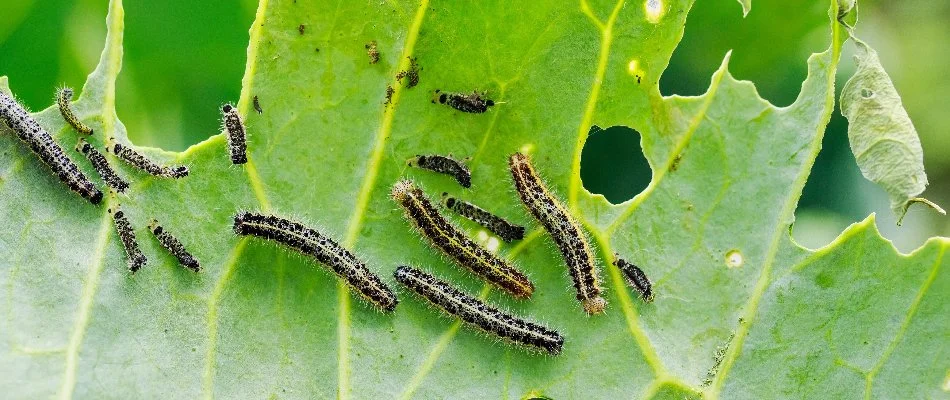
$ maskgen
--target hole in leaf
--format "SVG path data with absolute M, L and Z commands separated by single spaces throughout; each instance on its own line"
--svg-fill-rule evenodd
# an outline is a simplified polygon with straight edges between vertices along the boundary
M 725 54 L 731 49 L 733 53 L 728 67 L 734 78 L 753 80 L 761 96 L 779 105 L 788 105 L 796 99 L 807 74 L 806 60 L 811 53 L 827 49 L 827 4 L 822 2 L 803 2 L 791 13 L 787 2 L 757 2 L 749 16 L 743 17 L 740 5 L 734 1 L 697 1 L 689 10 L 683 38 L 673 53 L 669 66 L 660 79 L 660 90 L 665 95 L 697 95 L 705 93 L 710 84 L 710 77 L 719 67 Z M 712 35 L 708 32 L 717 32 L 728 26 L 728 34 Z M 776 15 L 783 15 L 781 24 L 773 22 Z M 776 43 L 794 43 L 794 46 L 777 46 Z
M 220 105 L 227 101 L 236 102 L 240 95 L 240 82 L 244 72 L 248 34 L 247 28 L 253 19 L 256 6 L 242 6 L 237 2 L 231 2 L 226 6 L 213 2 L 190 2 L 174 0 L 166 2 L 126 2 L 123 69 L 117 85 L 117 110 L 133 141 L 138 145 L 157 146 L 169 150 L 182 150 L 220 131 Z M 261 96 L 260 102 L 266 106 L 273 99 Z M 298 35 L 296 23 L 287 30 Z M 153 23 L 156 21 L 168 21 L 170 25 Z
M 582 152 L 581 165 L 581 178 L 585 189 L 592 193 L 601 194 L 611 203 L 618 204 L 628 200 L 645 189 L 652 179 L 652 169 L 644 156 L 640 144 L 640 134 L 636 130 L 623 126 L 614 126 L 605 130 L 593 125 Z
M 734 268 L 741 267 L 744 263 L 744 258 L 741 252 L 737 249 L 733 249 L 728 252 L 725 256 L 726 265 L 730 268 Z

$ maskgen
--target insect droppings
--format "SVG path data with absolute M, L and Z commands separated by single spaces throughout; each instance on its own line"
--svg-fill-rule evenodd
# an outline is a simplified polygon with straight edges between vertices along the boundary
M 377 47 L 377 42 L 374 40 L 368 43 L 364 46 L 367 50 L 367 54 L 369 58 L 369 64 L 377 64 L 380 58 L 380 54 Z
M 395 92 L 395 90 L 391 85 L 387 85 L 385 97 L 384 105 L 388 105 L 392 104 L 392 98 Z
M 410 57 L 409 60 L 410 64 L 408 69 L 397 73 L 396 78 L 397 81 L 406 78 L 405 88 L 410 89 L 418 85 L 420 77 L 419 73 L 421 69 L 417 63 L 417 59 L 414 57 Z

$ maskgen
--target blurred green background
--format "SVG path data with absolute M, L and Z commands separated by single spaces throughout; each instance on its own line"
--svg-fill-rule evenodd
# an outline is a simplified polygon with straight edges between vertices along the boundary
M 156 2 L 126 2 L 125 60 L 118 84 L 118 113 L 136 144 L 181 150 L 219 132 L 218 106 L 225 101 L 237 101 L 244 69 L 249 28 L 258 3 L 252 0 L 223 0 L 211 2 L 168 0 Z M 688 18 L 685 35 L 660 83 L 662 94 L 698 95 L 704 92 L 711 76 L 728 50 L 733 49 L 730 69 L 734 77 L 754 81 L 762 97 L 783 107 L 794 101 L 806 72 L 806 57 L 827 47 L 827 0 L 754 0 L 751 13 L 744 19 L 736 0 L 698 0 Z M 950 114 L 945 110 L 950 91 L 950 74 L 945 73 L 950 53 L 950 0 L 893 1 L 889 0 L 861 0 L 859 36 L 876 48 L 921 136 L 930 185 L 924 196 L 946 207 L 950 205 L 950 140 L 943 132 L 950 126 Z M 9 76 L 12 90 L 34 111 L 50 106 L 57 85 L 80 86 L 96 64 L 104 41 L 106 0 L 15 0 L 4 5 L 4 16 L 0 18 L 0 74 Z M 828 243 L 848 225 L 876 211 L 880 229 L 902 252 L 917 248 L 929 236 L 950 234 L 950 220 L 923 207 L 912 208 L 901 227 L 896 227 L 885 192 L 862 177 L 847 144 L 847 122 L 837 111 L 827 129 L 822 149 L 799 204 L 794 235 L 804 246 L 815 248 Z M 593 135 L 585 148 L 582 175 L 586 188 L 616 202 L 627 200 L 645 187 L 651 176 L 639 150 L 639 137 L 617 129 Z M 850 55 L 845 55 L 839 73 L 838 89 L 854 71 Z

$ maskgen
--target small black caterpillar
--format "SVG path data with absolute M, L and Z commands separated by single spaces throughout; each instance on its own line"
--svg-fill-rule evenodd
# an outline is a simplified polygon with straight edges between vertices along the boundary
M 132 149 L 132 148 L 117 142 L 111 137 L 106 149 L 127 163 L 156 177 L 175 178 L 186 177 L 189 173 L 189 169 L 185 166 L 163 166 L 158 164 Z
M 223 124 L 227 131 L 227 139 L 229 152 L 232 163 L 237 165 L 247 163 L 247 157 L 246 128 L 237 110 L 232 104 L 229 103 L 222 106 L 221 110 L 223 118 Z
M 480 207 L 469 202 L 452 197 L 443 192 L 443 202 L 445 206 L 462 216 L 479 224 L 497 235 L 504 241 L 509 242 L 523 239 L 525 231 L 525 227 L 513 224 L 502 218 L 487 211 Z
M 260 104 L 259 99 L 257 95 L 256 94 L 253 98 L 253 105 L 254 109 L 259 113 L 257 114 L 261 114 L 264 112 L 263 111 Z
M 357 259 L 355 255 L 336 242 L 317 231 L 301 224 L 281 217 L 248 212 L 240 212 L 234 218 L 233 231 L 239 235 L 251 235 L 279 242 L 302 253 L 313 257 L 330 268 L 352 288 L 356 290 L 362 297 L 385 312 L 392 312 L 398 303 L 398 299 L 389 287 L 383 283 L 377 275 L 371 272 L 361 260 Z
M 108 162 L 104 155 L 100 152 L 91 144 L 82 138 L 79 138 L 77 143 L 76 150 L 85 155 L 107 186 L 120 193 L 124 193 L 129 186 L 127 182 L 118 175 Z
M 514 183 L 519 196 L 526 207 L 545 228 L 549 233 L 562 254 L 574 283 L 577 298 L 588 314 L 603 313 L 607 301 L 600 297 L 601 290 L 593 254 L 586 236 L 578 224 L 550 191 L 535 170 L 528 157 L 520 153 L 514 153 L 509 160 L 509 164 Z
M 408 160 L 408 165 L 417 167 L 444 174 L 454 177 L 459 184 L 466 188 L 471 188 L 471 172 L 465 164 L 448 156 L 436 155 L 419 155 Z
M 495 105 L 495 101 L 482 97 L 486 94 L 474 91 L 470 94 L 441 92 L 441 90 L 436 90 L 437 99 L 439 103 L 447 105 L 457 110 L 469 113 L 482 113 L 487 112 L 488 108 Z
M 394 273 L 395 279 L 416 294 L 430 302 L 446 313 L 460 319 L 470 325 L 483 331 L 518 344 L 545 351 L 553 355 L 560 354 L 565 339 L 557 332 L 535 323 L 521 319 L 506 313 L 462 292 L 448 283 L 417 269 L 401 265 Z
M 121 208 L 120 204 L 117 204 L 107 210 L 112 216 L 118 235 L 127 255 L 128 268 L 131 273 L 135 273 L 143 266 L 147 263 L 147 259 L 140 249 L 134 233 L 134 230 Z
M 652 302 L 654 298 L 654 294 L 652 290 L 652 285 L 650 281 L 643 271 L 637 266 L 621 258 L 615 254 L 615 259 L 614 263 L 624 274 L 628 282 L 634 289 L 638 291 L 642 300 L 647 303 Z
M 103 194 L 81 171 L 45 129 L 12 97 L 0 90 L 0 120 L 4 121 L 15 132 L 20 140 L 28 145 L 35 154 L 55 173 L 58 178 L 72 190 L 92 203 L 97 204 L 101 202 Z
M 149 230 L 153 233 L 161 245 L 177 258 L 181 265 L 190 269 L 198 273 L 201 269 L 198 261 L 191 253 L 187 251 L 182 243 L 175 237 L 168 232 L 159 224 L 157 220 L 153 219 L 148 226 Z
M 74 93 L 72 88 L 67 87 L 63 87 L 56 93 L 56 101 L 62 116 L 74 129 L 83 134 L 89 135 L 93 134 L 93 128 L 92 128 L 85 124 L 76 116 L 71 107 L 71 101 Z

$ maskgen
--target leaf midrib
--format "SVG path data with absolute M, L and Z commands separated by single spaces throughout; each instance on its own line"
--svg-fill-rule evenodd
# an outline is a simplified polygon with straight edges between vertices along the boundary
M 100 229 L 93 261 L 83 283 L 76 322 L 65 350 L 65 362 L 63 378 L 59 393 L 60 398 L 66 399 L 71 398 L 75 388 L 79 354 L 91 317 L 93 301 L 98 289 L 99 282 L 105 263 L 105 249 L 110 237 L 110 215 L 103 210 L 100 225 Z M 106 81 L 103 95 L 101 113 L 103 120 L 103 130 L 114 135 L 116 123 L 115 102 L 115 84 L 121 65 L 124 22 L 124 11 L 121 0 L 115 0 L 110 3 L 107 19 L 107 32 L 105 49 L 96 68 L 89 76 L 86 83 L 98 76 L 104 76 Z M 110 207 L 114 201 L 110 195 L 104 203 L 104 209 Z M 88 101 L 88 92 L 84 84 L 81 100 Z

